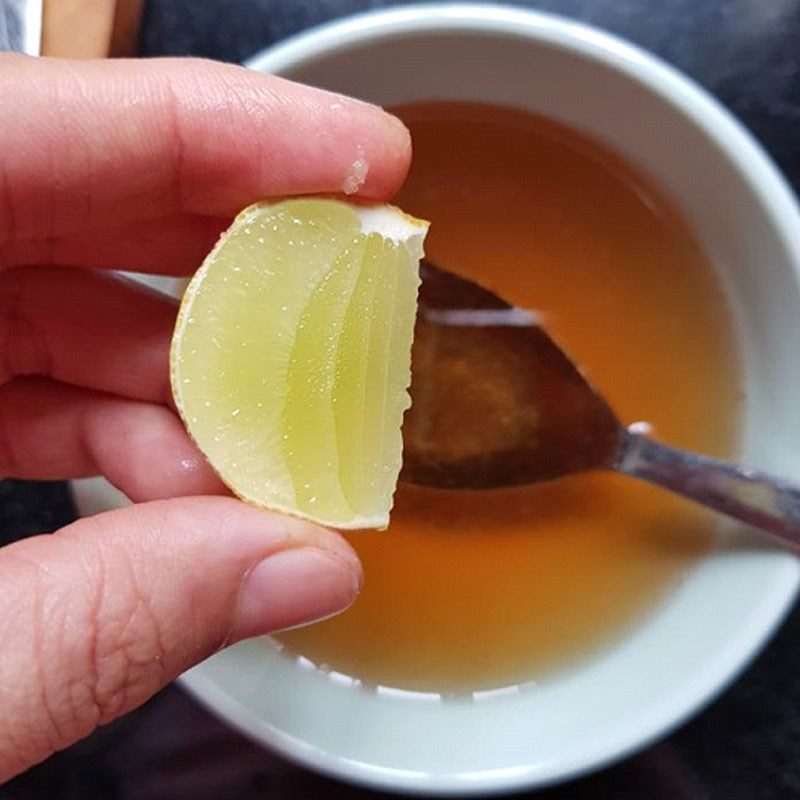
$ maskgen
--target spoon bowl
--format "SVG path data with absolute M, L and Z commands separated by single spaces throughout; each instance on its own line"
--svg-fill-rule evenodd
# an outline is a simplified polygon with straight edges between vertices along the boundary
M 483 287 L 443 270 L 424 260 L 421 265 L 422 281 L 412 360 L 412 405 L 404 421 L 404 464 L 402 478 L 412 483 L 449 489 L 490 489 L 554 479 L 577 472 L 611 467 L 619 449 L 622 427 L 608 404 L 541 326 L 535 313 L 514 307 Z

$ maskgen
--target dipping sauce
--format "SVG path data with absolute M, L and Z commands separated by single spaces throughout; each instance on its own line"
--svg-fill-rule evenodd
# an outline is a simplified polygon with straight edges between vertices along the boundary
M 723 458 L 735 450 L 742 377 L 732 315 L 718 276 L 681 218 L 652 181 L 590 138 L 532 115 L 488 105 L 434 102 L 395 109 L 411 129 L 415 151 L 412 171 L 396 202 L 411 214 L 433 221 L 425 247 L 431 262 L 478 281 L 511 302 L 540 312 L 550 333 L 586 371 L 625 422 L 649 421 L 659 439 Z M 279 636 L 287 651 L 370 684 L 444 693 L 473 691 L 534 681 L 615 641 L 652 610 L 711 544 L 715 518 L 681 500 L 622 476 L 596 473 L 523 488 L 478 493 L 429 490 L 399 485 L 390 530 L 347 535 L 364 560 L 365 588 L 356 604 L 341 617 Z

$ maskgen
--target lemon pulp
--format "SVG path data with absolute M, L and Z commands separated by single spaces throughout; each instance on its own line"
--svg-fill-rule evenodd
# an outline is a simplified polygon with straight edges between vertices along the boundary
M 191 435 L 224 482 L 242 499 L 263 507 L 288 512 L 340 528 L 386 527 L 402 458 L 401 423 L 409 403 L 410 355 L 419 281 L 418 266 L 427 225 L 390 206 L 361 206 L 330 199 L 307 198 L 257 204 L 242 211 L 203 263 L 186 290 L 177 321 L 171 350 L 171 379 L 176 405 Z

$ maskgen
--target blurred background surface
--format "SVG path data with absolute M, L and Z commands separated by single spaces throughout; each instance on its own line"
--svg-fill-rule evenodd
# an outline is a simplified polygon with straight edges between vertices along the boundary
M 177 686 L 172 686 L 134 713 L 0 788 L 0 800 L 252 800 L 377 800 L 388 795 L 358 789 L 324 779 L 293 766 L 255 746 L 206 713 Z M 738 682 L 700 716 L 657 745 L 602 773 L 534 795 L 542 800 L 628 800 L 766 800 L 800 797 L 800 608 L 790 616 L 775 639 Z M 729 107 L 766 147 L 800 192 L 800 0 L 544 0 L 508 4 L 555 12 L 605 28 L 647 48 L 692 76 Z M 240 62 L 269 45 L 319 23 L 358 12 L 407 3 L 360 0 L 145 0 L 137 46 L 136 23 L 122 20 L 114 46 L 115 52 L 137 51 L 141 56 L 190 55 Z M 54 529 L 69 522 L 75 514 L 65 485 L 0 481 L 0 543 Z M 64 14 L 67 6 L 93 5 L 82 0 L 50 0 Z M 53 43 L 68 50 L 76 41 L 70 39 Z

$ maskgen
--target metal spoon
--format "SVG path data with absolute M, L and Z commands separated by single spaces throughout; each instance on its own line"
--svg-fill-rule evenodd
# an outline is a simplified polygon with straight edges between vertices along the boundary
M 758 471 L 669 447 L 647 437 L 637 426 L 625 427 L 595 388 L 539 324 L 535 314 L 510 305 L 486 289 L 423 261 L 419 308 L 412 359 L 412 406 L 404 421 L 404 465 L 401 478 L 410 483 L 448 489 L 489 489 L 545 481 L 589 470 L 613 470 L 652 483 L 771 533 L 793 545 L 800 545 L 800 486 Z

